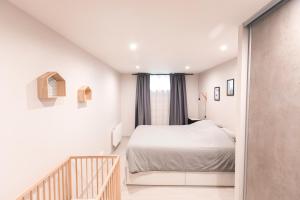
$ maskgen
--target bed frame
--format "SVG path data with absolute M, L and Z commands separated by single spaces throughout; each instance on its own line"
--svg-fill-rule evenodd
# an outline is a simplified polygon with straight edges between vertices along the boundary
M 235 184 L 235 172 L 192 172 L 170 171 L 156 171 L 142 172 L 131 174 L 128 169 L 128 163 L 126 160 L 125 173 L 125 181 L 127 185 L 138 185 L 167 186 L 222 186 L 233 187 Z M 233 138 L 235 137 L 232 132 L 227 129 L 223 128 L 223 130 Z
M 185 186 L 228 186 L 233 187 L 235 180 L 235 172 L 182 172 L 162 171 L 158 171 L 142 172 L 134 174 L 129 173 L 128 168 L 129 167 L 125 167 L 125 175 L 126 173 L 125 180 L 127 185 L 149 185 L 156 186 L 154 185 Z

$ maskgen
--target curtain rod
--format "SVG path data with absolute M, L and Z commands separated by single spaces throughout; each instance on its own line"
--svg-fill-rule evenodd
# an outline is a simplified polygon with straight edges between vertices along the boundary
M 178 74 L 191 75 L 195 75 L 192 73 L 133 73 L 132 75 L 144 74 L 155 75 L 167 75 Z

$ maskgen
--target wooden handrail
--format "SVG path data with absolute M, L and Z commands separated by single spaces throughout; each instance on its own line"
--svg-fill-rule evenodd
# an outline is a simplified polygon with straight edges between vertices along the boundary
M 40 185 L 44 183 L 45 179 L 51 176 L 60 169 L 69 161 L 70 157 L 69 158 L 62 162 L 62 164 L 61 164 L 57 167 L 56 167 L 49 173 L 43 178 L 36 182 L 37 183 L 31 186 L 22 193 L 17 199 L 18 200 L 23 200 L 23 195 L 24 197 L 27 193 L 28 195 L 28 192 L 33 190 L 38 186 L 36 185 Z
M 120 200 L 120 158 L 116 155 L 92 155 L 84 156 L 71 156 L 61 164 L 53 170 L 46 176 L 27 189 L 24 193 L 17 198 L 17 200 L 67 200 L 85 198 L 93 198 L 99 200 Z

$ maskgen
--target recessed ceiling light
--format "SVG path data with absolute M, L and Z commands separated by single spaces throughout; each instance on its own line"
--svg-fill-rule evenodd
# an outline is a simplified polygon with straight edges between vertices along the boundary
M 139 46 L 135 43 L 130 43 L 129 45 L 129 49 L 133 51 L 135 51 L 138 47 Z
M 221 51 L 226 51 L 228 48 L 228 46 L 226 45 L 221 45 L 220 48 Z
M 188 70 L 190 69 L 190 66 L 185 66 L 185 69 Z
M 136 69 L 140 69 L 140 65 L 139 67 L 137 64 Z

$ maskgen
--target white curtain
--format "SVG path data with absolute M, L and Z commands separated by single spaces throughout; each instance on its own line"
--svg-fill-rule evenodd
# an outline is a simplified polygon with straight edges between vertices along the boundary
M 170 77 L 167 75 L 151 75 L 150 78 L 150 88 L 151 108 L 151 116 L 152 124 L 155 125 L 168 125 L 169 123 L 170 98 Z

